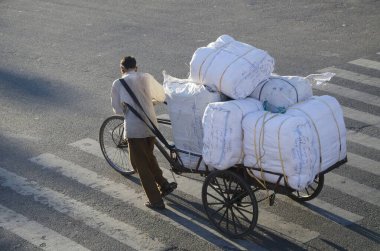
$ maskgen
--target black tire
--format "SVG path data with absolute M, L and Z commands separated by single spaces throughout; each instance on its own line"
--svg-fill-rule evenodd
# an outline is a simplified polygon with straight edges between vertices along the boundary
M 202 200 L 205 211 L 209 219 L 217 229 L 225 235 L 231 238 L 240 238 L 252 232 L 257 223 L 258 215 L 258 204 L 255 195 L 251 188 L 241 176 L 229 170 L 223 171 L 213 171 L 205 179 L 202 190 Z
M 322 189 L 324 184 L 324 174 L 320 174 L 315 177 L 315 178 L 312 184 L 311 184 L 304 189 L 300 191 L 294 191 L 288 195 L 290 198 L 298 202 L 305 202 L 313 199 L 318 196 Z
M 130 162 L 129 157 L 128 144 L 123 142 L 124 124 L 124 120 L 123 116 L 114 115 L 110 117 L 105 120 L 101 126 L 99 133 L 99 140 L 102 153 L 109 165 L 115 170 L 123 175 L 127 176 L 135 173 L 135 172 Z

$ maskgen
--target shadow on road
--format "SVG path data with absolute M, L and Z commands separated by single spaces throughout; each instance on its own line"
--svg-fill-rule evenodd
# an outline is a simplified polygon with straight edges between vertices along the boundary
M 280 236 L 273 231 L 271 231 L 263 227 L 258 225 L 252 233 L 242 239 L 232 240 L 237 242 L 241 246 L 250 250 L 250 243 L 254 243 L 257 245 L 264 247 L 269 250 L 305 250 L 304 248 Z M 215 227 L 211 223 L 205 214 L 202 205 L 196 202 L 190 201 L 174 193 L 167 197 L 165 201 L 170 202 L 170 206 L 174 208 L 183 214 L 186 215 L 194 221 L 206 226 L 211 229 L 217 231 Z M 208 241 L 216 245 L 220 245 L 221 238 L 205 228 L 202 228 L 190 221 L 185 227 L 197 234 L 199 234 Z M 181 216 L 179 216 L 170 211 L 166 210 L 167 211 L 162 213 L 181 224 L 182 223 L 176 219 Z
M 1 98 L 6 100 L 12 105 L 22 105 L 27 106 L 39 104 L 52 105 L 60 106 L 73 103 L 73 94 L 75 94 L 73 89 L 63 82 L 42 77 L 33 72 L 23 73 L 18 73 L 18 72 L 0 68 L 0 82 Z

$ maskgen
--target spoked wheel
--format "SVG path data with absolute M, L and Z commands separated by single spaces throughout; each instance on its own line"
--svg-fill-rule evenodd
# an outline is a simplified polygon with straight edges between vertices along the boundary
M 105 120 L 101 126 L 99 134 L 99 139 L 101 150 L 108 164 L 118 172 L 124 175 L 130 175 L 135 173 L 130 162 L 129 157 L 128 144 L 123 141 L 124 127 L 124 118 L 121 116 L 111 116 Z
M 324 174 L 318 174 L 312 183 L 304 189 L 300 191 L 295 191 L 287 195 L 290 197 L 290 198 L 298 202 L 305 202 L 311 200 L 316 197 L 321 191 L 323 187 L 324 183 Z
M 231 171 L 227 170 L 225 171 L 214 171 L 207 176 L 203 185 L 202 192 L 202 199 L 204 208 L 209 219 L 222 233 L 232 238 L 239 238 L 248 234 L 253 230 L 257 223 L 258 215 L 258 206 L 256 198 L 252 190 L 245 180 L 241 176 Z

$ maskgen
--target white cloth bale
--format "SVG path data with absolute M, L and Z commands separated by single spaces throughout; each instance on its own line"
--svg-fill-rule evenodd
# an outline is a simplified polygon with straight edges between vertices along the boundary
M 176 148 L 184 152 L 179 152 L 180 157 L 185 167 L 192 169 L 196 168 L 202 155 L 203 141 L 203 137 L 202 118 L 207 105 L 212 102 L 222 101 L 225 97 L 220 93 L 211 91 L 207 86 L 201 85 L 191 82 L 191 80 L 174 78 L 174 77 L 167 75 L 164 71 L 164 83 L 163 85 L 166 95 L 167 106 L 172 125 L 172 130 L 173 138 Z M 202 162 L 198 170 L 205 170 L 205 164 Z
M 243 161 L 243 140 L 242 121 L 244 117 L 249 113 L 263 110 L 261 102 L 251 98 L 248 98 L 243 100 L 237 100 L 222 102 L 210 103 L 207 107 L 202 121 L 204 134 L 203 143 L 203 157 L 206 164 L 220 170 L 223 170 L 228 168 Z
M 292 105 L 305 100 L 313 95 L 312 90 L 312 84 L 307 78 L 296 76 L 276 76 L 272 75 L 269 79 L 260 83 L 254 91 L 250 96 L 263 102 L 267 101 L 267 110 L 275 113 L 285 109 Z
M 295 76 L 280 76 L 273 74 L 269 79 L 264 81 L 259 84 L 250 96 L 259 100 L 265 103 L 264 108 L 269 111 L 276 113 L 280 112 L 284 112 L 290 106 L 297 103 L 304 101 L 309 98 L 313 95 L 312 90 L 312 85 L 321 85 L 330 80 L 336 74 L 328 72 L 320 74 L 312 74 L 305 77 Z
M 230 97 L 234 99 L 242 99 L 249 96 L 260 82 L 268 78 L 273 71 L 274 67 L 274 60 L 267 52 L 244 43 L 235 40 L 231 37 L 227 35 L 221 35 L 216 41 L 211 43 L 206 47 L 198 48 L 193 55 L 190 64 L 190 78 L 197 82 L 205 84 L 210 86 Z
M 265 173 L 268 171 L 286 175 L 288 185 L 294 189 L 301 190 L 313 181 L 314 177 L 312 171 L 312 154 L 311 150 L 312 140 L 312 129 L 308 120 L 302 116 L 294 117 L 286 115 L 260 111 L 261 112 L 252 113 L 246 116 L 243 121 L 244 139 L 244 150 L 245 154 L 244 163 L 245 167 L 253 167 L 265 171 L 259 171 L 250 169 L 257 178 L 273 183 L 277 182 L 280 176 L 275 174 Z M 284 178 L 279 182 L 284 185 Z
M 327 95 L 322 96 L 314 96 L 304 102 L 290 106 L 285 115 L 295 116 L 299 117 L 300 116 L 307 118 L 312 126 L 313 138 L 312 147 L 314 159 L 313 172 L 316 176 L 320 172 L 325 170 L 346 157 L 347 152 L 346 145 L 346 130 L 343 113 L 340 105 L 335 98 Z

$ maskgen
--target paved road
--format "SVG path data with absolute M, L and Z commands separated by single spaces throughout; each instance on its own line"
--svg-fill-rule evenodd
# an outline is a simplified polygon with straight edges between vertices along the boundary
M 377 250 L 380 242 L 380 196 L 379 192 L 380 158 L 380 34 L 378 28 L 380 22 L 379 1 L 328 1 L 324 4 L 313 1 L 170 1 L 131 1 L 7 0 L 0 2 L 0 241 L 0 250 L 240 250 L 304 250 Z M 109 97 L 110 85 L 118 75 L 118 61 L 122 55 L 133 54 L 138 58 L 141 70 L 151 72 L 158 80 L 162 80 L 161 70 L 181 78 L 187 77 L 191 57 L 195 49 L 216 39 L 220 34 L 229 34 L 240 40 L 266 50 L 276 59 L 276 72 L 285 75 L 306 75 L 319 72 L 332 71 L 338 75 L 327 85 L 314 88 L 314 95 L 328 94 L 337 98 L 343 107 L 348 135 L 348 163 L 326 175 L 326 184 L 318 198 L 304 205 L 297 204 L 281 195 L 271 208 L 266 201 L 260 204 L 259 224 L 251 235 L 241 240 L 229 240 L 217 232 L 209 222 L 203 211 L 200 194 L 203 178 L 196 175 L 176 176 L 180 188 L 166 200 L 168 210 L 160 214 L 143 207 L 145 199 L 137 177 L 125 178 L 111 170 L 100 154 L 97 140 L 100 124 L 111 112 Z M 158 106 L 157 113 L 163 116 L 167 113 L 165 106 Z M 160 157 L 161 167 L 168 168 L 166 162 Z M 166 128 L 164 132 L 170 139 L 170 129 Z

